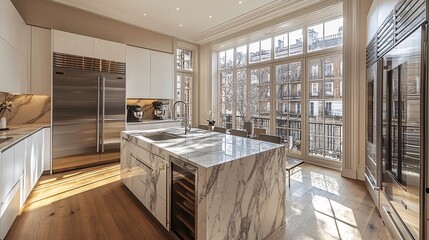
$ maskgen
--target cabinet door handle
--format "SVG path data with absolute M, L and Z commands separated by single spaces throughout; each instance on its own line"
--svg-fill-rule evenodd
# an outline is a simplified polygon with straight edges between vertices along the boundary
M 130 155 L 143 165 L 151 171 L 154 171 L 153 168 L 137 157 L 133 154 Z

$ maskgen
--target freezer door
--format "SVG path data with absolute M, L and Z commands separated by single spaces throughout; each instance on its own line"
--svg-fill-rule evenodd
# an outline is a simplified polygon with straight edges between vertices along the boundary
M 120 156 L 119 152 L 120 150 L 120 133 L 125 130 L 125 111 L 126 107 L 125 84 L 125 76 L 118 74 L 105 74 L 101 76 L 102 84 L 101 92 L 102 100 L 100 102 L 102 111 L 100 119 L 101 121 L 101 144 L 100 148 L 101 150 L 100 161 L 109 161 L 118 160 Z
M 97 127 L 98 89 L 98 74 L 77 71 L 73 71 L 60 68 L 54 68 L 53 77 L 53 99 L 52 103 L 53 107 L 53 127 L 52 131 L 53 161 L 53 171 L 73 169 L 77 167 L 91 164 L 99 161 L 99 155 L 97 152 L 97 144 L 96 131 Z

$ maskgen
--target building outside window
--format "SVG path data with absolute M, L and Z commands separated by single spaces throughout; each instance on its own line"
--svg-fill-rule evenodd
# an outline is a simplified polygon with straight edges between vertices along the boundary
M 318 90 L 319 92 L 318 87 L 318 83 L 312 83 L 311 92 L 311 96 L 317 96 L 319 95 Z
M 310 140 L 309 155 L 334 160 L 340 161 L 342 156 L 342 98 L 340 89 L 342 86 L 342 77 L 340 74 L 340 66 L 342 62 L 342 55 L 333 55 L 333 56 L 313 58 L 308 61 L 308 65 L 313 66 L 317 65 L 320 72 L 315 75 L 311 73 L 312 78 L 308 79 L 312 86 L 310 92 L 314 92 L 314 83 L 325 87 L 318 96 L 311 93 L 309 107 L 309 122 L 310 128 L 309 134 Z M 317 75 L 317 79 L 312 77 Z M 310 69 L 314 69 L 312 66 Z
M 326 82 L 325 85 L 325 95 L 328 96 L 333 96 L 333 82 Z
M 252 121 L 255 127 L 266 128 L 268 133 L 281 136 L 289 150 L 288 153 L 302 158 L 313 157 L 341 161 L 342 153 L 342 69 L 341 49 L 336 47 L 342 47 L 342 18 L 337 18 L 314 25 L 281 33 L 255 41 L 217 52 L 218 60 L 218 108 L 219 125 L 229 129 L 234 128 L 241 129 L 244 121 Z M 323 49 L 323 55 L 313 53 L 307 56 L 307 52 L 315 52 Z M 301 114 L 303 103 L 309 115 Z M 306 36 L 302 35 L 305 29 L 309 32 Z M 307 94 L 302 94 L 303 87 Z M 301 71 L 307 72 L 304 76 Z M 307 47 L 303 48 L 306 41 Z M 274 102 L 274 107 L 270 106 Z

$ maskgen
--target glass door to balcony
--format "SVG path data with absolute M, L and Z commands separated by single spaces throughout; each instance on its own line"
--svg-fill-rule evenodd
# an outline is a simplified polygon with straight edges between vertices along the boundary
M 284 63 L 275 66 L 276 102 L 275 125 L 275 133 L 283 138 L 290 152 L 294 154 L 301 155 L 301 131 L 302 119 L 301 114 L 302 106 L 301 108 L 302 100 L 302 73 L 301 75 L 302 64 L 301 60 L 296 62 Z
M 269 133 L 270 125 L 270 94 L 271 66 L 265 66 L 252 69 L 250 69 L 250 82 L 248 87 L 249 91 L 248 112 L 249 119 L 254 123 L 254 127 L 263 128 L 267 129 L 268 134 Z
M 342 55 L 334 55 L 334 56 L 314 58 L 308 61 L 308 74 L 307 78 L 308 100 L 308 132 L 309 138 L 308 155 L 312 157 L 321 158 L 329 160 L 338 161 L 342 161 L 342 139 L 343 135 L 342 100 Z

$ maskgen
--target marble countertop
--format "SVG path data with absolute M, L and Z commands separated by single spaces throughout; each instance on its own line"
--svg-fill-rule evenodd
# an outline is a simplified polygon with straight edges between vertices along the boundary
M 138 122 L 128 122 L 125 124 L 130 125 L 134 125 L 145 124 L 160 123 L 175 122 L 179 122 L 182 120 L 167 119 L 161 120 L 147 119 L 142 120 L 144 121 Z
M 1 143 L 0 144 L 0 152 L 2 152 L 20 141 L 28 136 L 41 129 L 46 127 L 50 127 L 50 123 L 34 123 L 32 124 L 10 125 L 8 126 L 9 130 L 4 131 L 0 131 L 0 139 L 9 138 L 11 138 Z
M 285 147 L 284 145 L 246 138 L 199 129 L 193 129 L 185 136 L 183 127 L 179 128 L 170 128 L 141 131 L 124 131 L 122 136 L 127 139 L 147 149 L 153 145 L 167 151 L 172 155 L 188 161 L 199 167 L 208 168 L 246 157 L 277 148 Z M 174 134 L 178 138 L 154 141 L 144 136 L 160 134 L 160 133 Z

